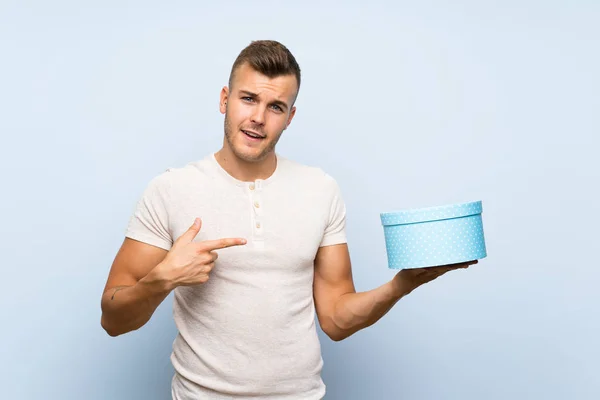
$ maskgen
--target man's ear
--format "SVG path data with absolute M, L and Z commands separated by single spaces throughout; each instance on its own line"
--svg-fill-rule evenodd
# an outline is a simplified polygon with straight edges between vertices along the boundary
M 291 110 L 285 127 L 284 130 L 288 128 L 291 123 L 293 118 L 294 118 L 296 112 L 296 108 L 294 105 Z
M 227 103 L 229 95 L 229 90 L 227 86 L 224 86 L 221 91 L 220 94 L 220 100 L 219 109 L 222 114 L 225 114 L 227 107 Z

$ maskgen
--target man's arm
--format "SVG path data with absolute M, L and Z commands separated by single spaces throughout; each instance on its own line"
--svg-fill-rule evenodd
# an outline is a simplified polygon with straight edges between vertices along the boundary
M 397 273 L 392 280 L 372 290 L 363 292 L 357 293 L 354 286 L 351 269 L 351 262 L 347 244 L 338 244 L 330 246 L 323 246 L 318 250 L 315 261 L 314 290 L 315 305 L 322 330 L 334 341 L 343 340 L 360 330 L 370 326 L 381 318 L 402 298 L 421 285 L 434 279 L 451 270 L 467 267 L 477 261 L 444 266 L 425 268 L 402 270 Z
M 147 278 L 148 274 L 165 258 L 167 251 L 161 248 L 130 239 L 126 237 L 116 256 L 110 271 L 101 300 L 102 315 L 101 320 L 101 325 L 110 336 L 115 336 L 138 329 L 147 323 L 156 309 L 169 293 L 168 289 L 162 288 Z
M 339 244 L 330 246 L 323 246 L 318 250 L 315 261 L 314 292 L 316 310 L 322 330 L 334 341 L 343 340 L 356 332 L 373 324 L 389 311 L 392 307 L 402 296 L 399 288 L 395 287 L 392 281 L 370 291 L 357 293 L 353 282 L 350 257 L 347 244 Z
M 170 292 L 179 286 L 191 286 L 206 283 L 218 257 L 217 250 L 246 244 L 245 238 L 226 238 L 193 242 L 201 228 L 202 222 L 198 217 L 189 229 L 176 240 L 169 251 L 161 248 L 126 238 L 116 256 L 110 271 L 101 302 L 102 312 L 101 325 L 109 335 L 115 336 L 138 329 L 148 322 L 157 308 Z

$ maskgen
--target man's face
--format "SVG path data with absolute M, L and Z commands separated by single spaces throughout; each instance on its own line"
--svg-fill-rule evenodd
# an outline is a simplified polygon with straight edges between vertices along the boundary
M 294 75 L 289 75 L 273 78 L 269 78 L 254 70 L 245 63 L 237 69 L 230 88 L 223 88 L 221 95 L 220 111 L 225 114 L 225 135 L 226 141 L 235 156 L 245 161 L 252 162 L 261 161 L 273 150 L 282 133 L 290 123 L 295 113 L 295 109 L 292 105 L 297 93 L 297 83 Z

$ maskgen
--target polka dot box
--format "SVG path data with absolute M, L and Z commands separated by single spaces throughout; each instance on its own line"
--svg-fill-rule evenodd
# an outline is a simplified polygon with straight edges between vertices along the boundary
M 381 213 L 380 216 L 384 231 L 389 269 L 401 269 L 425 267 L 450 264 L 481 259 L 487 256 L 482 220 L 482 201 L 472 202 L 424 208 Z

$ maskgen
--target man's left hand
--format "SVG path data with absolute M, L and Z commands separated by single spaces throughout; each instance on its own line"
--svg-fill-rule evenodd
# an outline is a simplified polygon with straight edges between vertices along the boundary
M 478 264 L 477 260 L 467 262 L 422 268 L 404 269 L 398 272 L 393 279 L 395 287 L 400 297 L 402 297 L 408 294 L 420 286 L 433 280 L 450 271 L 467 268 L 471 265 Z

